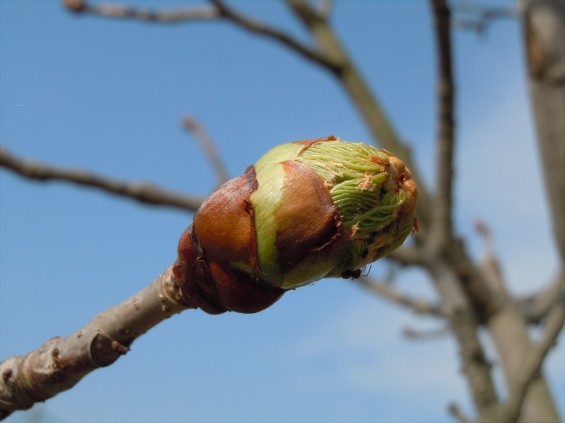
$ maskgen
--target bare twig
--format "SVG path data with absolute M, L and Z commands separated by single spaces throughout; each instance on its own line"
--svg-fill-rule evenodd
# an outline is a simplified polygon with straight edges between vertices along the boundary
M 405 327 L 403 330 L 403 335 L 411 340 L 424 341 L 439 339 L 444 337 L 450 333 L 450 328 L 446 325 L 438 328 L 425 330 L 421 329 L 416 329 L 412 327 Z
M 451 19 L 449 7 L 446 0 L 430 0 L 430 6 L 433 12 L 435 31 L 438 76 L 437 91 L 438 100 L 437 121 L 437 190 L 432 213 L 432 225 L 430 239 L 436 249 L 444 249 L 452 237 L 452 217 L 453 165 L 455 136 L 454 131 L 454 90 L 451 37 Z
M 442 317 L 442 312 L 440 306 L 424 299 L 416 298 L 396 290 L 390 283 L 378 282 L 371 278 L 363 277 L 356 280 L 360 285 L 379 296 L 399 305 L 406 307 L 418 314 L 427 315 L 438 317 Z
M 448 410 L 451 415 L 460 423 L 470 423 L 471 421 L 463 412 L 460 408 L 456 403 L 450 403 L 448 406 Z
M 519 15 L 519 10 L 518 6 L 503 7 L 489 6 L 482 5 L 471 1 L 461 1 L 453 3 L 452 10 L 458 15 L 453 18 L 453 26 L 460 29 L 474 31 L 478 34 L 484 33 L 494 21 L 505 19 L 516 19 Z
M 425 266 L 425 260 L 421 250 L 417 248 L 405 245 L 398 249 L 387 255 L 386 258 L 402 266 Z
M 182 23 L 198 21 L 206 21 L 223 19 L 231 22 L 246 30 L 272 39 L 290 48 L 305 58 L 334 72 L 339 70 L 340 64 L 327 55 L 321 53 L 302 43 L 285 32 L 242 14 L 231 7 L 221 0 L 210 0 L 213 5 L 177 9 L 168 11 L 148 10 L 140 9 L 128 6 L 107 3 L 90 5 L 86 0 L 62 0 L 68 9 L 77 13 L 88 13 L 97 16 L 124 19 L 133 19 L 159 23 Z
M 12 171 L 20 176 L 33 180 L 44 181 L 55 180 L 64 181 L 83 186 L 98 189 L 111 194 L 135 200 L 145 204 L 173 207 L 179 209 L 190 211 L 196 211 L 203 200 L 201 198 L 174 193 L 147 183 L 128 183 L 111 179 L 81 170 L 59 168 L 36 162 L 26 161 L 9 153 L 4 149 L 0 147 L 0 166 Z
M 565 60 L 565 6 L 562 0 L 541 0 L 537 1 L 523 1 L 526 5 L 523 23 L 526 55 L 529 71 L 529 82 L 537 136 L 549 206 L 552 218 L 552 233 L 555 239 L 560 257 L 561 269 L 565 271 L 565 199 L 565 130 Z
M 491 365 L 487 359 L 484 349 L 478 335 L 479 323 L 471 302 L 460 283 L 454 270 L 449 263 L 439 257 L 430 263 L 429 270 L 440 295 L 442 304 L 442 313 L 448 321 L 451 330 L 457 343 L 462 364 L 462 369 L 469 387 L 475 407 L 481 417 L 499 403 L 491 373 Z
M 90 4 L 87 0 L 63 0 L 63 4 L 71 11 L 77 13 L 90 14 L 98 16 L 120 19 L 128 19 L 148 21 L 164 23 L 183 23 L 191 21 L 197 21 L 217 19 L 219 16 L 218 10 L 214 7 L 206 5 L 187 7 L 169 10 L 157 10 L 141 9 L 129 6 L 109 3 Z
M 206 132 L 204 128 L 197 119 L 187 116 L 182 119 L 183 127 L 195 138 L 208 157 L 216 174 L 217 184 L 219 185 L 227 181 L 229 177 L 227 169 L 221 158 L 215 143 L 211 137 Z
M 515 386 L 522 386 L 524 366 L 528 367 L 531 359 L 536 353 L 528 331 L 528 326 L 515 301 L 507 291 L 501 269 L 493 250 L 491 233 L 486 224 L 480 222 L 476 228 L 485 240 L 486 252 L 482 265 L 482 271 L 494 297 L 498 298 L 500 304 L 496 311 L 488 318 L 486 324 L 491 334 L 499 356 L 508 390 L 512 391 Z M 530 375 L 527 383 L 529 390 L 524 389 L 520 396 L 516 396 L 512 401 L 519 400 L 517 404 L 512 403 L 512 410 L 519 411 L 525 421 L 558 421 L 557 409 L 549 393 L 549 388 L 542 374 L 536 371 Z M 505 406 L 499 404 L 481 416 L 481 421 L 514 422 L 517 416 L 501 410 L 506 410 Z
M 127 352 L 134 340 L 162 321 L 188 308 L 179 297 L 172 273 L 172 267 L 170 267 L 147 287 L 120 304 L 106 310 L 96 316 L 85 326 L 70 336 L 53 338 L 44 343 L 40 348 L 24 356 L 16 356 L 10 357 L 0 363 L 0 421 L 14 411 L 27 409 L 37 402 L 43 401 L 71 388 L 90 372 L 98 368 L 110 365 Z
M 552 309 L 548 315 L 546 321 L 543 331 L 537 344 L 525 358 L 518 369 L 510 388 L 508 400 L 495 408 L 493 414 L 480 421 L 484 423 L 492 421 L 504 423 L 516 422 L 520 414 L 527 393 L 533 382 L 537 380 L 545 358 L 551 348 L 555 345 L 559 335 L 565 323 L 565 304 L 559 301 Z
M 221 17 L 226 19 L 246 30 L 272 39 L 290 48 L 302 56 L 319 65 L 320 65 L 333 72 L 339 72 L 342 64 L 332 56 L 311 48 L 290 36 L 284 32 L 266 24 L 250 18 L 238 12 L 234 9 L 230 7 L 222 0 L 210 0 L 217 8 Z
M 562 279 L 565 275 L 559 275 L 546 287 L 534 295 L 522 298 L 517 300 L 517 305 L 521 313 L 529 324 L 539 324 L 547 315 L 552 308 L 559 302 L 565 303 L 565 284 L 562 283 Z

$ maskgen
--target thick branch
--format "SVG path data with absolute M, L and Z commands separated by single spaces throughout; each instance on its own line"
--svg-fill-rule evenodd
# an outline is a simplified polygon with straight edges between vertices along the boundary
M 64 338 L 56 337 L 49 340 L 38 349 L 24 356 L 9 357 L 0 364 L 0 420 L 10 415 L 13 411 L 27 409 L 37 402 L 43 401 L 71 388 L 90 372 L 98 368 L 108 366 L 128 351 L 134 340 L 162 321 L 188 308 L 183 303 L 177 292 L 177 287 L 173 281 L 172 268 L 169 268 L 148 286 L 132 297 L 120 304 L 106 310 L 96 316 L 84 327 L 73 334 Z
M 431 241 L 435 247 L 441 249 L 445 248 L 452 237 L 452 199 L 454 167 L 453 163 L 454 157 L 454 88 L 452 62 L 451 29 L 451 19 L 449 7 L 446 0 L 430 0 L 430 6 L 433 12 L 435 31 L 438 76 L 437 89 L 438 102 L 437 119 L 437 178 L 436 193 L 432 215 Z
M 145 204 L 165 206 L 191 211 L 197 210 L 203 200 L 197 197 L 187 196 L 168 191 L 147 183 L 128 183 L 111 179 L 81 170 L 59 168 L 36 162 L 26 161 L 9 153 L 4 149 L 0 147 L 0 166 L 5 168 L 23 177 L 34 180 L 43 181 L 56 180 L 69 182 L 78 185 L 98 189 L 111 194 L 132 199 Z
M 565 42 L 565 3 L 561 0 L 527 0 L 524 14 L 525 46 L 529 72 L 529 82 L 543 172 L 553 225 L 553 232 L 561 261 L 561 265 L 565 270 L 565 198 Z

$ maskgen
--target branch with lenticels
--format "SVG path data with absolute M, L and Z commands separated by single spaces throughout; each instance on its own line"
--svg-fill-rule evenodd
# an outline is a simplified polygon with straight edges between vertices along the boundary
M 191 212 L 196 211 L 202 202 L 202 198 L 172 192 L 148 183 L 138 183 L 124 182 L 82 170 L 56 167 L 35 161 L 24 160 L 10 153 L 5 149 L 0 147 L 0 166 L 22 177 L 32 180 L 45 182 L 50 181 L 61 181 L 99 190 L 114 195 L 134 200 L 144 204 L 171 207 Z

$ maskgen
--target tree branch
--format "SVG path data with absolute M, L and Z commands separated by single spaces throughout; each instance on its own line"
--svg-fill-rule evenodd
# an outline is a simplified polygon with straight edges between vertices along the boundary
M 121 356 L 128 352 L 133 341 L 159 323 L 189 307 L 183 303 L 173 276 L 172 267 L 170 267 L 147 287 L 120 304 L 106 310 L 94 317 L 86 326 L 69 336 L 51 338 L 38 349 L 23 356 L 10 357 L 0 363 L 0 420 L 8 416 L 14 411 L 27 409 L 37 402 L 44 401 L 72 387 L 93 370 L 111 365 Z
M 519 15 L 519 10 L 517 6 L 504 7 L 488 6 L 482 5 L 474 2 L 460 1 L 453 4 L 452 10 L 459 16 L 455 16 L 452 22 L 455 28 L 474 31 L 478 34 L 483 34 L 495 20 L 508 19 L 516 19 Z
M 183 126 L 197 141 L 208 157 L 216 174 L 217 184 L 220 185 L 228 180 L 229 178 L 228 172 L 226 167 L 222 160 L 215 143 L 206 132 L 204 128 L 196 118 L 186 116 L 182 121 Z
M 85 0 L 62 0 L 67 9 L 75 13 L 89 14 L 104 17 L 120 19 L 128 19 L 164 23 L 183 23 L 191 21 L 213 20 L 218 18 L 219 14 L 217 9 L 206 5 L 181 8 L 170 10 L 158 10 L 140 9 L 124 5 L 106 3 L 94 4 L 90 4 Z
M 518 299 L 516 302 L 520 312 L 529 324 L 539 324 L 547 315 L 552 308 L 559 302 L 565 302 L 565 284 L 562 283 L 562 279 L 565 275 L 559 275 L 546 287 L 534 295 L 527 297 Z
M 97 189 L 115 195 L 135 200 L 144 204 L 166 206 L 189 211 L 196 211 L 202 202 L 201 198 L 179 194 L 165 190 L 148 183 L 128 183 L 111 179 L 84 171 L 72 169 L 65 169 L 51 166 L 36 162 L 26 161 L 9 153 L 4 149 L 0 147 L 0 166 L 28 179 L 43 181 L 56 180 L 69 182 L 78 185 Z
M 467 381 L 475 407 L 480 416 L 484 415 L 498 403 L 498 399 L 491 373 L 491 366 L 488 361 L 478 334 L 479 323 L 472 305 L 462 288 L 452 267 L 440 257 L 429 264 L 429 270 L 442 300 L 442 312 L 448 321 L 449 325 L 458 345 L 460 358 L 462 362 L 462 369 Z
M 74 13 L 88 13 L 97 16 L 124 19 L 133 19 L 159 23 L 183 23 L 196 21 L 225 19 L 250 32 L 270 38 L 290 48 L 303 57 L 334 72 L 339 70 L 340 64 L 330 57 L 311 48 L 284 32 L 278 29 L 239 13 L 221 0 L 210 0 L 214 5 L 186 8 L 168 11 L 159 11 L 139 9 L 132 7 L 114 4 L 90 4 L 85 0 L 62 0 L 66 7 Z
M 560 258 L 561 268 L 565 270 L 565 198 L 565 129 L 565 60 L 565 5 L 562 0 L 524 1 L 526 5 L 524 16 L 524 40 L 529 73 L 529 82 L 538 143 L 544 176 L 545 186 L 548 197 L 553 226 L 553 232 Z
M 408 308 L 418 314 L 439 317 L 443 317 L 440 305 L 438 305 L 423 299 L 413 297 L 397 290 L 389 283 L 383 282 L 376 282 L 373 278 L 361 277 L 356 282 L 373 293 L 398 305 Z
M 222 0 L 210 0 L 216 7 L 221 17 L 227 19 L 233 23 L 250 32 L 270 38 L 292 49 L 300 55 L 313 62 L 324 67 L 328 70 L 335 73 L 339 71 L 341 66 L 340 62 L 331 56 L 318 51 L 307 46 L 282 31 L 272 27 L 266 24 L 250 18 L 236 11 L 230 7 Z
M 454 130 L 454 91 L 451 37 L 451 17 L 449 7 L 446 0 L 430 0 L 430 6 L 433 12 L 435 31 L 438 76 L 437 91 L 438 100 L 437 117 L 437 175 L 436 194 L 432 211 L 432 226 L 430 236 L 430 242 L 439 250 L 445 249 L 452 236 L 452 199 L 454 166 L 453 167 L 455 137 Z
M 525 365 L 535 352 L 528 330 L 528 326 L 515 301 L 507 291 L 500 266 L 492 248 L 492 242 L 490 232 L 485 224 L 478 224 L 479 233 L 485 238 L 486 247 L 486 255 L 483 261 L 482 269 L 485 279 L 488 283 L 493 296 L 498 298 L 500 305 L 492 315 L 490 315 L 486 323 L 498 353 L 507 387 L 510 392 L 516 386 L 522 386 L 521 373 Z M 542 374 L 536 371 L 527 383 L 530 388 L 526 397 L 526 391 L 520 396 L 515 398 L 521 400 L 519 404 L 513 405 L 519 410 L 524 421 L 559 421 L 558 412 L 551 396 L 549 388 Z M 502 406 L 498 405 L 488 412 L 489 414 L 481 416 L 482 421 L 514 422 L 516 418 L 502 419 L 498 414 Z
M 524 360 L 522 364 L 518 369 L 510 388 L 508 400 L 497 407 L 491 415 L 478 422 L 487 423 L 493 421 L 504 423 L 516 422 L 521 413 L 525 398 L 531 386 L 538 378 L 544 361 L 549 351 L 556 343 L 559 335 L 565 323 L 565 302 L 561 301 L 554 306 L 548 315 L 543 331 L 536 346 Z M 544 419 L 540 416 L 543 421 L 551 421 Z
M 386 256 L 387 259 L 399 264 L 399 265 L 404 267 L 409 266 L 425 266 L 425 259 L 420 249 L 410 246 L 405 245 L 395 250 Z

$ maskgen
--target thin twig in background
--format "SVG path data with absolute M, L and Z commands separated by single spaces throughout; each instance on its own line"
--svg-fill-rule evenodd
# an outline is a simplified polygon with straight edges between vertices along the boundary
M 47 181 L 54 180 L 63 181 L 86 187 L 93 188 L 118 196 L 135 200 L 141 203 L 157 206 L 167 206 L 192 212 L 197 210 L 203 200 L 199 197 L 180 194 L 169 191 L 148 183 L 130 183 L 112 179 L 82 170 L 55 167 L 37 162 L 27 161 L 9 153 L 4 149 L 0 147 L 0 166 L 28 179 L 40 181 Z
M 229 7 L 223 0 L 210 0 L 218 9 L 220 16 L 249 31 L 269 38 L 283 44 L 302 56 L 317 64 L 322 66 L 333 72 L 338 72 L 341 66 L 340 62 L 336 61 L 333 57 L 308 46 L 284 32 L 264 23 L 246 16 Z
M 514 19 L 519 18 L 520 10 L 518 5 L 506 7 L 500 7 L 482 4 L 472 1 L 459 1 L 452 4 L 452 8 L 455 15 L 452 21 L 454 27 L 458 29 L 475 31 L 478 34 L 483 34 L 493 22 L 505 19 Z
M 448 405 L 448 410 L 451 416 L 455 418 L 459 423 L 471 423 L 471 421 L 462 411 L 459 406 L 455 403 L 452 403 Z
M 288 34 L 264 23 L 239 13 L 220 0 L 209 0 L 214 4 L 207 6 L 203 6 L 166 11 L 148 10 L 108 3 L 91 5 L 85 0 L 63 0 L 68 9 L 76 13 L 89 14 L 105 17 L 124 19 L 133 19 L 159 23 L 182 23 L 207 20 L 216 20 L 223 19 L 231 22 L 249 31 L 272 39 L 285 45 L 304 57 L 315 63 L 335 72 L 339 66 L 331 58 L 302 43 Z
M 406 307 L 418 314 L 433 316 L 438 317 L 442 317 L 441 306 L 427 300 L 410 296 L 397 290 L 388 283 L 378 282 L 371 278 L 363 277 L 356 280 L 356 282 L 379 296 L 399 305 Z
M 461 362 L 461 368 L 466 380 L 477 413 L 482 416 L 495 405 L 499 402 L 492 375 L 492 365 L 488 359 L 482 341 L 479 337 L 480 320 L 475 308 L 475 304 L 472 297 L 468 295 L 465 284 L 461 282 L 460 278 L 450 261 L 437 255 L 428 265 L 428 270 L 432 279 L 441 298 L 442 311 L 449 324 L 451 330 L 456 341 Z
M 110 3 L 105 3 L 91 4 L 84 0 L 63 0 L 64 5 L 71 11 L 77 13 L 89 14 L 118 19 L 128 19 L 166 23 L 184 23 L 190 21 L 195 21 L 217 19 L 219 15 L 218 10 L 214 7 L 205 5 L 166 10 L 154 10 L 137 8 L 129 6 Z
M 532 295 L 517 299 L 517 305 L 521 313 L 529 324 L 539 324 L 547 315 L 557 302 L 565 302 L 565 285 L 562 281 L 564 275 L 559 275 L 552 280 L 547 286 L 536 293 Z
M 229 179 L 227 168 L 224 163 L 213 140 L 206 132 L 204 128 L 197 119 L 187 116 L 182 119 L 183 127 L 194 137 L 208 157 L 216 174 L 217 184 L 220 185 Z
M 425 266 L 425 258 L 421 250 L 417 248 L 410 246 L 403 246 L 395 250 L 386 256 L 387 259 L 404 267 L 413 265 L 423 267 L 421 266 Z
M 450 334 L 450 328 L 446 325 L 441 327 L 433 329 L 425 329 L 427 330 L 420 329 L 416 329 L 412 327 L 405 327 L 403 330 L 403 335 L 407 338 L 411 340 L 418 341 L 425 341 L 436 340 L 444 337 Z
M 438 74 L 437 79 L 437 95 L 438 99 L 437 106 L 437 162 L 436 166 L 437 176 L 436 193 L 432 215 L 431 241 L 437 249 L 441 250 L 445 248 L 452 237 L 452 229 L 453 177 L 454 171 L 453 167 L 455 136 L 454 125 L 454 100 L 455 90 L 453 78 L 453 66 L 451 38 L 451 19 L 449 7 L 445 0 L 430 0 L 430 6 L 433 13 L 435 29 L 435 36 Z

